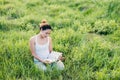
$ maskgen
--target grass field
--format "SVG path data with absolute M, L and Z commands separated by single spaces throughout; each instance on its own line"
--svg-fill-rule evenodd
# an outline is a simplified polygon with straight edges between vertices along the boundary
M 120 4 L 120 0 L 0 0 L 0 56 L 0 80 L 120 80 Z M 51 35 L 53 42 L 53 50 L 58 51 L 63 53 L 63 55 L 66 59 L 64 62 L 66 68 L 62 71 L 58 71 L 54 70 L 51 72 L 44 72 L 37 69 L 34 64 L 32 55 L 31 55 L 29 47 L 29 40 L 31 36 L 36 35 L 39 31 L 39 24 L 42 19 L 46 19 L 53 28 L 54 29 Z

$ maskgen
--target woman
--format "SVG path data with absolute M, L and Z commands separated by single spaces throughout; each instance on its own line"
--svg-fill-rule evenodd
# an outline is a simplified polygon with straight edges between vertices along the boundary
M 32 54 L 32 55 L 34 58 L 34 62 L 38 68 L 42 69 L 43 70 L 47 70 L 47 68 L 46 64 L 50 65 L 52 67 L 50 68 L 56 67 L 58 69 L 63 70 L 64 66 L 65 65 L 61 62 L 62 56 L 59 56 L 58 60 L 53 62 L 53 61 L 48 60 L 49 55 L 53 52 L 52 49 L 52 40 L 49 35 L 50 35 L 52 29 L 50 25 L 48 24 L 46 20 L 43 20 L 40 24 L 40 32 L 36 35 L 32 37 L 31 36 L 30 43 L 30 50 Z

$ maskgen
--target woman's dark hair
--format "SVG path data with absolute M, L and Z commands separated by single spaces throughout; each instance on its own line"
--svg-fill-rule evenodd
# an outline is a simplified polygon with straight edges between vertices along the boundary
M 40 30 L 44 30 L 51 29 L 52 30 L 51 26 L 48 24 L 46 20 L 42 20 L 42 22 L 40 24 Z

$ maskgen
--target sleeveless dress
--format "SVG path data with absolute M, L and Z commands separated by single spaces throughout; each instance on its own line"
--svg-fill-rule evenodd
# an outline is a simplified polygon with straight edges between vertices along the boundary
M 40 57 L 40 59 L 44 59 L 43 60 L 48 58 L 49 54 L 51 54 L 49 51 L 49 37 L 47 37 L 48 40 L 46 41 L 48 42 L 42 45 L 38 43 L 37 38 L 37 34 L 35 37 L 35 52 L 38 57 Z M 34 62 L 36 66 L 40 69 L 45 70 L 43 71 L 47 70 L 47 66 L 46 65 L 35 58 L 34 57 Z M 51 68 L 55 68 L 55 67 L 60 70 L 63 70 L 64 69 L 64 65 L 61 61 L 57 61 L 59 62 L 56 62 L 52 64 L 50 64 Z

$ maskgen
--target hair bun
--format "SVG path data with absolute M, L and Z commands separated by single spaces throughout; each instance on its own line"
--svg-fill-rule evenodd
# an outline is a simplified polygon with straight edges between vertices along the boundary
M 46 19 L 43 19 L 39 25 L 41 26 L 39 27 L 43 27 L 45 25 L 49 25 Z
M 47 19 L 46 21 L 45 19 L 40 22 L 42 23 L 47 23 Z

